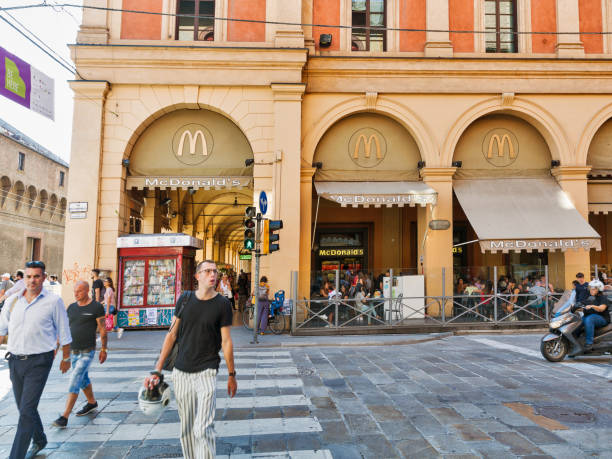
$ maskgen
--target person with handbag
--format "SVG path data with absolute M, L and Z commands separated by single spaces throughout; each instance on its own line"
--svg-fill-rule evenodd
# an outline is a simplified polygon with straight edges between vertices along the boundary
M 104 297 L 103 304 L 105 308 L 105 312 L 107 316 L 111 315 L 113 324 L 112 331 L 117 332 L 117 338 L 121 340 L 124 330 L 125 329 L 117 327 L 117 313 L 115 293 L 112 278 L 108 277 L 104 279 L 103 284 L 105 289 L 104 293 Z
M 215 291 L 218 275 L 217 264 L 209 259 L 198 264 L 195 276 L 198 282 L 197 291 L 183 293 L 177 302 L 175 315 L 165 339 L 154 371 L 144 381 L 144 387 L 152 391 L 160 382 L 163 367 L 168 368 L 167 361 L 172 354 L 178 339 L 178 347 L 172 375 L 181 427 L 180 440 L 184 457 L 188 459 L 202 459 L 215 457 L 216 450 L 213 423 L 215 415 L 216 379 L 220 362 L 219 350 L 223 350 L 224 357 L 229 375 L 227 387 L 228 395 L 233 398 L 237 390 L 231 331 L 233 313 L 231 303 L 227 298 Z
M 107 335 L 105 323 L 105 312 L 102 305 L 89 297 L 89 284 L 82 280 L 76 283 L 74 289 L 74 296 L 76 301 L 67 308 L 70 330 L 73 340 L 71 344 L 71 362 L 73 370 L 71 374 L 66 404 L 64 412 L 51 425 L 60 428 L 66 428 L 68 419 L 77 400 L 80 390 L 86 395 L 87 403 L 75 415 L 83 416 L 97 409 L 98 404 L 94 396 L 92 383 L 89 378 L 88 371 L 96 353 L 96 330 L 100 332 L 101 346 L 99 354 L 99 363 L 105 363 L 107 356 Z

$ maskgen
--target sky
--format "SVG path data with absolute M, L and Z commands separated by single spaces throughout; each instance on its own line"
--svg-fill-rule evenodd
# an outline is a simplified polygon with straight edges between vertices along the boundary
M 55 121 L 51 120 L 0 95 L 0 117 L 69 163 L 72 128 L 73 94 L 66 81 L 74 78 L 74 76 L 4 22 L 0 20 L 0 46 L 54 79 L 55 85 Z M 76 8 L 67 8 L 63 11 L 48 7 L 9 11 L 12 15 L 57 53 L 70 62 L 70 54 L 67 45 L 76 41 L 76 35 L 81 19 L 81 10 Z M 42 0 L 0 0 L 0 6 L 5 7 L 42 3 Z M 69 3 L 82 4 L 82 0 L 74 0 Z M 53 0 L 48 0 L 47 4 L 60 3 Z M 14 21 L 4 13 L 0 13 L 9 20 Z

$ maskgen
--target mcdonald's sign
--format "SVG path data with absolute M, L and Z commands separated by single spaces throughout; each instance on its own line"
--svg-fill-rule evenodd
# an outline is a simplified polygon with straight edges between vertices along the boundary
M 491 164 L 497 167 L 504 167 L 513 163 L 519 155 L 519 145 L 516 137 L 510 130 L 500 128 L 489 131 L 485 136 L 482 147 L 482 151 L 485 159 Z
M 350 138 L 348 148 L 349 152 L 349 156 L 358 166 L 367 168 L 376 166 L 385 158 L 387 150 L 386 140 L 380 132 L 372 128 L 363 128 L 356 131 Z
M 212 152 L 213 143 L 213 139 L 212 135 L 208 129 L 200 124 L 190 123 L 179 128 L 175 133 L 173 137 L 172 144 L 173 151 L 177 160 L 185 164 L 192 165 L 200 164 L 208 158 Z
M 184 150 L 184 142 L 187 137 L 189 140 L 189 154 L 194 155 L 196 154 L 196 149 L 198 138 L 201 142 L 201 155 L 206 156 L 208 155 L 207 146 L 206 140 L 201 130 L 197 130 L 193 136 L 190 131 L 186 129 L 181 136 L 179 142 L 177 155 L 182 157 Z

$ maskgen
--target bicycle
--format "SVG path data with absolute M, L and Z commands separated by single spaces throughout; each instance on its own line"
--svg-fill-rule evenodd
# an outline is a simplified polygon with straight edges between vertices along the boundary
M 285 330 L 287 326 L 287 316 L 283 314 L 284 292 L 280 291 L 275 294 L 275 300 L 270 303 L 270 311 L 269 311 L 267 328 L 274 334 L 282 334 Z M 254 320 L 254 305 L 252 304 L 243 310 L 243 324 L 247 330 L 253 330 L 252 324 Z

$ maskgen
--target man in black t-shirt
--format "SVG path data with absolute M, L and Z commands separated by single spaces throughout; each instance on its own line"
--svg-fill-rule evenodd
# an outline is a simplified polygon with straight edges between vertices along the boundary
M 94 301 L 101 303 L 104 298 L 104 293 L 105 289 L 103 281 L 99 278 L 100 273 L 100 269 L 92 269 L 92 281 L 93 279 L 92 288 L 92 292 L 91 296 Z
M 216 377 L 220 362 L 219 352 L 222 348 L 228 371 L 228 395 L 233 398 L 237 390 L 236 373 L 234 368 L 233 347 L 230 333 L 233 313 L 230 301 L 215 291 L 218 273 L 215 261 L 206 260 L 198 264 L 195 277 L 198 281 L 198 291 L 183 293 L 177 302 L 176 313 L 169 331 L 164 341 L 155 370 L 144 382 L 145 387 L 151 389 L 158 384 L 163 365 L 180 333 L 180 340 L 173 375 L 174 386 L 181 425 L 181 434 L 180 439 L 184 457 L 188 459 L 214 458 L 216 449 L 213 427 L 216 392 Z
M 102 344 L 99 356 L 100 364 L 104 363 L 107 357 L 107 336 L 105 324 L 105 311 L 101 303 L 92 300 L 89 296 L 89 284 L 84 281 L 78 281 L 74 288 L 74 294 L 76 301 L 67 308 L 67 312 L 72 339 L 71 348 L 72 370 L 66 405 L 64 413 L 52 423 L 55 427 L 63 428 L 67 426 L 68 419 L 76 402 L 80 389 L 85 394 L 87 401 L 83 408 L 76 413 L 77 416 L 83 416 L 96 409 L 98 405 L 93 393 L 93 388 L 88 375 L 88 370 L 95 356 L 96 340 L 96 330 L 99 330 Z

